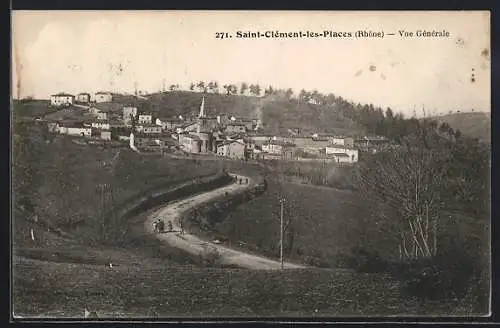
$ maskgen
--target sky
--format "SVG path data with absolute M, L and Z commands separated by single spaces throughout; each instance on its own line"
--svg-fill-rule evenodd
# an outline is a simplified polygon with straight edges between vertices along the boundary
M 133 93 L 135 82 L 138 88 L 147 92 L 156 92 L 162 89 L 162 85 L 179 84 L 186 88 L 191 81 L 218 81 L 220 85 L 227 83 L 258 83 L 263 87 L 291 88 L 297 93 L 302 89 L 334 94 L 355 102 L 370 103 L 408 114 L 425 108 L 427 112 L 437 114 L 459 109 L 490 112 L 490 20 L 488 12 L 302 12 L 161 11 L 14 11 L 12 17 L 13 98 L 32 96 L 43 100 L 58 92 L 94 92 L 102 90 Z M 236 39 L 236 31 L 278 31 L 283 32 L 307 31 L 320 32 L 325 30 L 354 32 L 358 30 L 384 31 L 384 38 Z M 450 33 L 449 38 L 399 38 L 399 31 L 435 30 L 440 32 L 444 29 Z M 215 39 L 216 32 L 229 32 L 234 38 Z M 475 83 L 470 82 L 474 73 Z

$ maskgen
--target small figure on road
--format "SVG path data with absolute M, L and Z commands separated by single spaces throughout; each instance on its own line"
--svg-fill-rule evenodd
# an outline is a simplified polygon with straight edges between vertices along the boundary
M 161 232 L 160 233 L 164 232 L 164 222 L 162 220 L 158 219 L 156 226 L 157 230 L 157 232 Z
M 239 184 L 242 184 L 242 179 L 240 177 L 238 181 L 239 181 Z
M 181 231 L 181 235 L 184 235 L 184 226 L 182 218 L 179 222 Z
M 248 184 L 248 178 L 246 178 L 245 181 L 246 184 Z
M 172 222 L 169 220 L 168 223 L 168 232 L 172 232 L 173 228 Z

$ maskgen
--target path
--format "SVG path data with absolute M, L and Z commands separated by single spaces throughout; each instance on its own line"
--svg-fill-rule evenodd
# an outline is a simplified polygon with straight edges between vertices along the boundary
M 177 220 L 180 214 L 189 208 L 209 201 L 224 194 L 226 191 L 230 194 L 240 191 L 252 185 L 252 181 L 249 178 L 249 184 L 239 184 L 235 183 L 213 190 L 172 203 L 154 212 L 147 217 L 144 224 L 147 231 L 154 234 L 160 240 L 194 255 L 202 254 L 208 250 L 216 250 L 220 255 L 220 263 L 228 265 L 234 265 L 240 267 L 254 269 L 268 269 L 266 270 L 280 269 L 280 262 L 261 256 L 249 254 L 242 251 L 235 250 L 225 246 L 212 243 L 202 240 L 196 236 L 188 233 L 181 235 Z M 163 219 L 165 223 L 172 222 L 174 232 L 158 233 L 153 233 L 153 222 L 158 218 Z M 304 266 L 285 262 L 285 269 L 291 269 L 305 268 Z M 237 176 L 238 178 L 243 176 Z

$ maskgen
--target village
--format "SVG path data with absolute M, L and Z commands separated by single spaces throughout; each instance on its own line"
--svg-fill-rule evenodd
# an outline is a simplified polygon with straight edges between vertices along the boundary
M 107 92 L 98 92 L 92 95 L 88 92 L 76 95 L 60 93 L 50 96 L 50 106 L 60 111 L 70 111 L 71 119 L 56 119 L 46 118 L 49 132 L 83 138 L 93 144 L 111 144 L 129 147 L 139 152 L 175 153 L 185 155 L 214 155 L 230 159 L 251 160 L 321 161 L 348 165 L 358 162 L 360 152 L 374 152 L 388 147 L 389 143 L 385 137 L 371 136 L 347 136 L 318 133 L 303 134 L 299 129 L 289 129 L 287 134 L 275 135 L 263 132 L 261 120 L 256 118 L 238 117 L 227 114 L 206 112 L 204 95 L 199 106 L 192 111 L 192 115 L 169 117 L 163 117 L 143 110 L 132 104 L 126 105 L 113 101 L 114 94 Z

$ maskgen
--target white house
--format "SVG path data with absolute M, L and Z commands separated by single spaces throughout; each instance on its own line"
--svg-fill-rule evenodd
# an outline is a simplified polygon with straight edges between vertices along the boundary
M 91 97 L 89 93 L 79 93 L 76 97 L 76 102 L 83 103 L 89 103 L 91 98 Z
M 165 122 L 161 120 L 158 118 L 156 118 L 155 123 L 158 126 L 162 127 L 162 129 L 166 129 L 167 125 L 167 122 Z
M 150 114 L 139 114 L 138 119 L 138 123 L 143 124 L 152 124 L 152 115 Z
M 183 149 L 187 152 L 194 153 L 200 153 L 201 151 L 201 145 L 202 141 L 201 140 L 198 136 L 190 134 L 180 134 L 179 137 L 179 143 Z
M 95 95 L 94 99 L 96 103 L 109 102 L 113 101 L 112 100 L 112 94 L 108 92 L 96 92 Z
M 101 133 L 101 139 L 106 140 L 111 140 L 111 131 L 107 130 L 102 130 Z
M 263 143 L 262 146 L 262 151 L 266 153 L 280 155 L 287 149 L 293 148 L 295 145 L 291 143 L 286 142 L 277 140 L 271 140 L 271 141 Z
M 59 94 L 51 95 L 50 98 L 50 102 L 52 106 L 69 106 L 73 104 L 74 102 L 75 96 L 65 93 L 57 93 Z
M 110 123 L 106 122 L 92 122 L 91 125 L 92 128 L 95 128 L 105 130 L 109 130 L 110 128 Z
M 131 116 L 136 117 L 137 113 L 137 108 L 135 107 L 123 107 L 123 121 L 125 125 L 130 125 L 132 120 Z
M 162 127 L 160 126 L 149 124 L 141 124 L 136 126 L 136 131 L 140 133 L 149 134 L 161 134 L 162 132 Z
M 69 125 L 67 126 L 60 126 L 59 129 L 59 133 L 61 134 L 65 134 L 75 136 L 87 137 L 91 137 L 92 133 L 90 127 L 78 126 L 73 125 Z
M 353 163 L 358 162 L 358 150 L 356 149 L 349 148 L 339 145 L 332 145 L 327 147 L 326 148 L 326 155 L 330 155 L 336 157 L 338 162 L 346 162 Z M 339 154 L 343 154 L 347 155 L 347 157 L 343 155 Z
M 97 114 L 97 119 L 100 120 L 107 120 L 107 114 L 108 113 L 99 111 Z
M 245 157 L 245 144 L 239 141 L 232 140 L 228 140 L 217 146 L 217 155 L 232 158 L 244 159 Z

